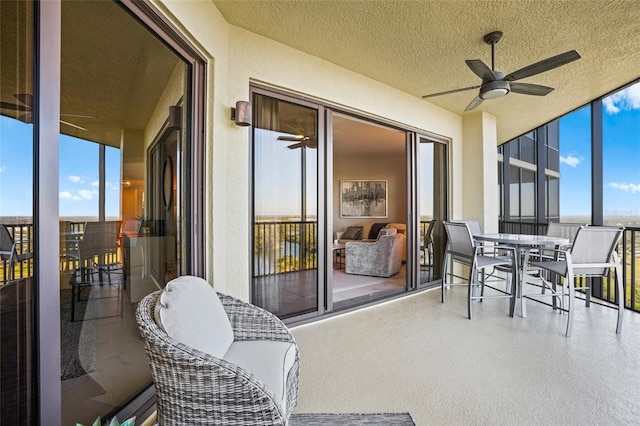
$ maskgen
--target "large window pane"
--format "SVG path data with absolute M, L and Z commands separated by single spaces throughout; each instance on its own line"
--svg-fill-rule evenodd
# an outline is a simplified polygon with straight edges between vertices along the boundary
M 186 151 L 185 133 L 179 128 L 181 104 L 189 105 L 190 93 L 185 93 L 189 66 L 114 1 L 62 2 L 60 165 L 60 285 L 62 424 L 91 424 L 97 416 L 104 416 L 123 406 L 151 383 L 150 370 L 134 317 L 136 305 L 148 293 L 163 287 L 167 281 L 184 272 L 181 256 L 189 235 L 183 235 L 178 206 L 190 204 L 183 194 Z
M 535 217 L 536 205 L 536 195 L 535 172 L 528 170 L 522 169 L 521 174 L 522 181 L 521 184 L 521 217 L 532 221 Z
M 510 203 L 510 213 L 511 219 L 518 219 L 520 216 L 520 169 L 514 166 L 510 166 L 510 176 L 509 191 Z
M 36 423 L 34 408 L 36 391 L 35 387 L 34 316 L 35 308 L 33 295 L 35 291 L 33 276 L 34 261 L 37 254 L 33 250 L 33 211 L 34 201 L 33 182 L 34 168 L 32 98 L 26 94 L 33 94 L 33 80 L 34 4 L 30 1 L 4 1 L 0 2 L 0 99 L 2 103 L 0 112 L 0 331 L 2 338 L 0 344 L 0 425 L 28 425 Z
M 560 220 L 564 222 L 591 223 L 591 107 L 587 106 L 583 108 L 565 116 L 560 119 L 560 144 Z
M 318 250 L 317 189 L 318 183 L 317 156 L 318 110 L 255 93 L 254 97 L 255 113 L 253 155 L 254 172 L 253 187 L 254 216 L 253 221 L 253 299 L 254 303 L 282 317 L 287 317 L 317 310 L 318 306 Z
M 604 224 L 640 227 L 640 140 L 638 136 L 640 132 L 640 82 L 603 99 L 603 169 L 604 177 L 603 188 Z

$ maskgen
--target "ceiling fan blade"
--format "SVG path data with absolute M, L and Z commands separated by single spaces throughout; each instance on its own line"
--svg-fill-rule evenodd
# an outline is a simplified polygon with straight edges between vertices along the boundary
M 511 92 L 528 95 L 540 96 L 544 96 L 548 94 L 554 90 L 554 88 L 537 84 L 521 83 L 513 82 L 515 83 L 510 83 Z
M 19 101 L 30 107 L 33 107 L 33 97 L 31 94 L 27 93 L 19 93 L 14 95 Z
M 295 149 L 305 147 L 306 145 L 305 143 L 301 142 L 302 143 L 293 144 L 288 146 L 287 148 L 291 149 Z
M 89 118 L 93 119 L 97 118 L 97 117 L 90 115 L 71 114 L 66 114 L 62 113 L 59 115 L 67 117 L 84 118 Z
M 474 109 L 478 107 L 483 101 L 483 99 L 478 96 L 476 98 L 472 100 L 470 104 L 466 107 L 465 111 L 469 111 Z
M 2 101 L 0 103 L 0 108 L 5 109 L 19 111 L 29 111 L 32 109 L 28 106 L 20 105 Z
M 475 86 L 474 86 L 463 88 L 440 92 L 426 95 L 422 96 L 423 99 L 448 94 L 460 92 L 475 89 L 482 87 L 479 85 Z
M 577 51 L 573 50 L 551 57 L 533 64 L 511 73 L 504 77 L 504 80 L 509 81 L 514 81 L 545 72 L 569 63 L 581 58 Z
M 69 122 L 62 120 L 59 121 L 64 124 L 81 130 L 86 131 L 87 131 L 87 129 Z
M 277 139 L 277 140 L 293 142 L 299 142 L 303 141 L 308 140 L 308 137 L 301 135 L 298 135 L 294 136 L 279 136 Z
M 465 62 L 470 69 L 479 77 L 484 80 L 496 80 L 497 78 L 493 70 L 486 65 L 483 61 L 475 59 L 477 60 L 465 60 Z

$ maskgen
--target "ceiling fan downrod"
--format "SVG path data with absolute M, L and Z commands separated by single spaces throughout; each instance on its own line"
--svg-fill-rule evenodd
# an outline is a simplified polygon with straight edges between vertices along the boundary
M 485 35 L 483 39 L 485 43 L 491 46 L 491 65 L 492 71 L 495 71 L 495 45 L 502 39 L 503 33 L 500 31 L 495 31 Z

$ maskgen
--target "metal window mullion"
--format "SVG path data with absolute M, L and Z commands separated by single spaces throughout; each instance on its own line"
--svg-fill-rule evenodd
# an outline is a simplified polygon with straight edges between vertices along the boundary
M 59 245 L 59 199 L 59 142 L 61 35 L 61 1 L 35 1 L 35 33 L 34 92 L 34 234 L 36 306 L 35 310 L 37 329 L 36 333 L 37 381 L 37 425 L 46 422 L 57 423 L 61 422 L 61 407 L 60 320 Z
M 591 166 L 592 170 L 592 225 L 603 225 L 603 132 L 602 99 L 597 99 L 591 103 L 591 130 L 592 162 Z
M 547 167 L 547 151 L 546 147 L 547 143 L 547 135 L 548 127 L 546 126 L 539 127 L 536 132 L 536 162 L 537 166 L 536 175 L 536 185 L 535 189 L 536 199 L 536 205 L 535 222 L 540 223 L 547 222 L 548 218 L 547 205 L 548 207 L 547 195 L 548 191 L 545 191 L 546 185 L 546 179 L 545 170 Z

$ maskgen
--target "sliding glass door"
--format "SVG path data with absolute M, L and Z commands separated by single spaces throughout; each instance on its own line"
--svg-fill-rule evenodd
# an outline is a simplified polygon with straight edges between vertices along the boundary
M 447 216 L 447 162 L 446 145 L 419 135 L 417 153 L 417 205 L 419 221 L 418 226 L 417 262 L 418 266 L 418 286 L 423 285 L 441 278 L 442 258 L 444 247 L 444 233 L 443 222 Z
M 321 305 L 319 286 L 318 243 L 318 148 L 321 119 L 317 108 L 303 103 L 281 99 L 256 91 L 253 96 L 254 114 L 253 151 L 253 211 L 252 230 L 253 240 L 252 285 L 252 302 L 283 318 L 316 313 Z

